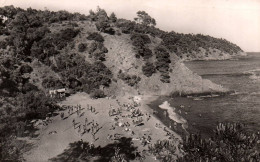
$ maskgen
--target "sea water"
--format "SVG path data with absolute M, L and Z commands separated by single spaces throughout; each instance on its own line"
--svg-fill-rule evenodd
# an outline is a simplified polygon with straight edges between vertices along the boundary
M 202 78 L 210 80 L 215 83 L 220 84 L 230 90 L 236 92 L 231 94 L 222 96 L 203 96 L 198 98 L 188 97 L 177 97 L 171 98 L 165 97 L 161 97 L 150 105 L 153 109 L 157 109 L 164 101 L 168 101 L 171 106 L 174 107 L 174 111 L 187 120 L 188 126 L 187 131 L 191 133 L 196 133 L 200 132 L 203 136 L 209 136 L 213 134 L 213 130 L 219 122 L 240 122 L 246 124 L 247 131 L 253 131 L 255 132 L 260 131 L 260 53 L 248 53 L 248 56 L 232 60 L 214 61 L 197 61 L 185 62 L 186 66 L 194 72 L 202 76 Z M 163 122 L 169 126 L 173 124 L 166 116 L 159 114 L 158 116 Z M 178 129 L 179 133 L 183 133 Z

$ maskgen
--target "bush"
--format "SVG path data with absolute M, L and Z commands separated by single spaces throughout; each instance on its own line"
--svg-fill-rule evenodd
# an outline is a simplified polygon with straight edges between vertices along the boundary
M 183 140 L 183 148 L 186 153 L 183 157 L 178 159 L 179 162 L 184 161 L 235 161 L 233 162 L 240 161 L 259 161 L 260 157 L 260 151 L 259 153 L 260 145 L 259 146 L 260 139 L 260 135 L 252 132 L 249 132 L 244 129 L 245 125 L 238 123 L 220 123 L 214 131 L 214 136 L 208 139 L 204 139 L 198 134 L 192 134 L 188 137 Z
M 108 51 L 107 48 L 102 44 L 104 43 L 98 42 L 92 42 L 89 47 L 88 50 L 88 51 L 90 55 L 89 56 L 90 58 L 94 57 L 95 59 L 95 60 L 103 61 L 107 60 L 105 58 L 105 53 L 109 52 Z
M 23 108 L 23 112 L 27 115 L 25 115 L 25 119 L 29 120 L 34 119 L 44 119 L 47 115 L 47 113 L 55 111 L 57 108 L 56 104 L 50 99 L 52 98 L 47 97 L 43 92 L 39 91 L 30 91 L 25 94 L 20 96 L 21 99 L 18 101 L 22 101 L 20 107 Z
M 87 38 L 89 40 L 94 40 L 98 42 L 103 42 L 104 40 L 103 36 L 96 32 L 90 34 L 89 35 Z
M 125 83 L 132 87 L 138 84 L 139 81 L 141 81 L 141 78 L 139 76 L 126 74 L 127 73 L 121 73 L 123 72 L 119 71 L 118 78 L 122 79 Z
M 138 50 L 137 53 L 138 56 L 137 57 L 141 56 L 146 60 L 153 56 L 153 53 L 148 47 L 144 46 L 136 49 Z
M 0 49 L 6 49 L 8 45 L 6 41 L 0 41 Z
M 113 11 L 109 17 L 109 20 L 113 23 L 115 23 L 117 20 L 117 18 L 114 12 Z
M 131 40 L 133 41 L 132 44 L 137 47 L 144 46 L 146 44 L 152 43 L 151 42 L 151 41 L 148 35 L 144 34 L 135 33 L 131 35 Z
M 146 62 L 144 66 L 143 65 L 142 70 L 145 76 L 149 77 L 153 75 L 151 74 L 154 74 L 156 71 L 156 69 L 154 65 L 153 64 L 153 63 Z
M 54 41 L 53 41 L 59 50 L 63 49 L 66 45 L 72 41 L 74 37 L 75 38 L 77 36 L 80 31 L 79 29 L 69 28 L 65 29 L 60 31 L 60 32 L 53 36 Z
M 131 35 L 132 45 L 135 46 L 137 51 L 136 58 L 140 58 L 141 55 L 144 59 L 150 59 L 148 58 L 152 57 L 153 54 L 152 51 L 145 45 L 151 43 L 151 41 L 148 35 L 144 34 L 136 33 L 132 34 Z
M 60 31 L 60 33 L 58 33 L 58 35 L 61 39 L 69 41 L 77 36 L 80 31 L 79 29 L 70 28 L 66 28 L 66 29 Z
M 25 83 L 22 88 L 22 92 L 25 93 L 31 91 L 38 91 L 39 90 L 38 87 L 30 83 Z
M 115 30 L 111 27 L 107 28 L 104 30 L 104 34 L 105 33 L 112 35 L 115 35 Z
M 174 141 L 166 140 L 158 140 L 155 144 L 151 145 L 148 146 L 148 150 L 151 154 L 155 155 L 157 159 L 163 162 L 169 162 L 176 161 L 176 153 L 177 147 L 175 142 Z
M 44 79 L 43 78 L 42 85 L 43 87 L 47 89 L 53 89 L 60 88 L 64 87 L 64 84 L 58 79 L 53 77 L 49 77 Z
M 83 43 L 80 43 L 78 46 L 78 51 L 80 52 L 84 52 L 87 48 L 87 44 Z
M 33 68 L 27 64 L 25 64 L 21 66 L 20 69 L 20 73 L 22 74 L 27 73 L 31 73 L 33 70 Z
M 109 22 L 105 21 L 102 21 L 100 20 L 95 23 L 95 24 L 98 30 L 102 32 L 104 32 L 106 28 L 109 28 L 110 26 Z
M 134 31 L 135 25 L 136 23 L 129 20 L 122 19 L 118 19 L 116 23 L 116 26 L 122 30 L 122 33 L 129 34 Z
M 90 96 L 93 98 L 104 98 L 105 96 L 104 92 L 103 91 L 99 89 L 96 89 L 92 92 L 91 92 Z
M 156 60 L 157 58 L 157 60 L 155 64 L 156 65 L 156 69 L 161 73 L 161 78 L 160 80 L 165 83 L 169 83 L 170 82 L 169 69 L 169 64 L 171 63 L 170 56 L 170 55 L 165 46 L 161 45 L 160 45 L 155 48 Z

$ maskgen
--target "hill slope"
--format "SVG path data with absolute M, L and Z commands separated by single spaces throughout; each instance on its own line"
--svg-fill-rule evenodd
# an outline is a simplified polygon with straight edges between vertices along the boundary
M 18 64 L 27 64 L 33 68 L 37 68 L 31 62 L 36 60 L 50 67 L 49 75 L 45 75 L 38 79 L 39 83 L 31 82 L 39 88 L 43 90 L 65 87 L 78 91 L 83 91 L 90 93 L 98 90 L 100 94 L 104 90 L 106 95 L 115 95 L 127 93 L 138 94 L 155 94 L 166 95 L 176 91 L 188 93 L 196 93 L 204 91 L 226 91 L 225 89 L 207 80 L 203 80 L 200 76 L 191 72 L 182 62 L 183 60 L 206 59 L 225 59 L 242 54 L 242 50 L 237 46 L 225 40 L 213 38 L 209 36 L 184 34 L 180 34 L 173 32 L 168 33 L 156 28 L 152 25 L 144 24 L 122 19 L 118 19 L 114 16 L 108 16 L 104 10 L 100 9 L 96 12 L 92 12 L 89 16 L 81 15 L 77 13 L 71 14 L 65 11 L 54 12 L 29 9 L 25 10 L 10 6 L 1 8 L 2 17 L 7 20 L 2 19 L 3 28 L 1 30 L 4 39 L 1 42 L 3 53 L 18 59 Z M 33 73 L 29 76 L 32 78 L 36 75 Z M 8 14 L 8 10 L 12 10 L 12 14 Z

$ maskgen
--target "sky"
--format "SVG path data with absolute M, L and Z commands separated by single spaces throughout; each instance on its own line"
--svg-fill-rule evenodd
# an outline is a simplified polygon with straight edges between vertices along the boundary
M 95 11 L 98 6 L 106 10 L 108 14 L 114 11 L 118 18 L 125 18 L 131 20 L 136 16 L 136 12 L 142 10 L 146 11 L 151 17 L 155 18 L 157 23 L 156 27 L 168 31 L 174 31 L 180 33 L 188 33 L 209 35 L 214 37 L 226 39 L 238 45 L 246 52 L 260 52 L 260 0 L 0 0 L 0 7 L 7 5 L 13 5 L 16 7 L 26 8 L 30 7 L 43 10 L 46 8 L 53 11 L 62 10 L 66 10 L 72 12 L 79 12 L 87 15 L 90 9 Z

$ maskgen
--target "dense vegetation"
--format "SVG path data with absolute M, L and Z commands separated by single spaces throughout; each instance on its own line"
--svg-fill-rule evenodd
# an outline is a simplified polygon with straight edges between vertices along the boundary
M 191 134 L 183 139 L 183 144 L 178 146 L 174 145 L 174 139 L 161 141 L 160 140 L 155 144 L 149 147 L 149 152 L 156 156 L 156 157 L 162 161 L 173 161 L 176 153 L 177 147 L 182 149 L 185 152 L 183 156 L 178 158 L 177 162 L 185 162 L 190 161 L 194 162 L 205 161 L 230 162 L 235 162 L 239 161 L 244 162 L 250 161 L 254 162 L 259 161 L 260 157 L 259 148 L 260 150 L 260 135 L 245 130 L 245 125 L 238 123 L 219 123 L 219 124 L 214 131 L 214 136 L 210 138 L 206 139 L 201 137 L 200 134 Z
M 105 55 L 108 51 L 108 50 L 104 45 L 102 42 L 94 41 L 95 42 L 91 42 L 88 47 L 89 56 L 90 58 L 94 58 L 95 60 L 104 61 L 106 60 Z
M 195 56 L 196 58 L 196 53 L 200 52 L 200 48 L 204 48 L 208 53 L 210 48 L 213 49 L 217 49 L 221 51 L 221 52 L 225 52 L 231 54 L 235 54 L 239 52 L 240 51 L 242 51 L 240 47 L 226 40 L 221 38 L 222 39 L 215 38 L 207 35 L 197 34 L 184 34 L 173 32 L 166 32 L 161 30 L 157 28 L 155 28 L 156 23 L 152 23 L 152 18 L 146 18 L 146 16 L 151 17 L 144 12 L 142 16 L 139 16 L 133 21 L 122 19 L 118 19 L 115 25 L 122 30 L 123 33 L 128 34 L 135 33 L 144 34 L 148 34 L 152 36 L 156 36 L 162 39 L 162 43 L 170 52 L 174 52 L 175 53 L 180 57 L 184 54 L 188 54 L 189 57 L 193 52 L 195 52 Z M 137 12 L 138 15 L 143 12 Z M 148 23 L 149 25 L 146 24 Z
M 147 44 L 151 43 L 151 41 L 148 35 L 144 34 L 136 33 L 132 33 L 134 34 L 131 34 L 132 45 L 135 47 L 136 53 L 136 58 L 140 58 L 141 57 L 146 60 L 153 56 L 153 54 L 151 50 L 149 48 Z
M 169 65 L 171 62 L 170 55 L 166 48 L 162 45 L 158 45 L 160 46 L 156 47 L 155 51 L 157 62 L 156 60 L 155 66 L 156 64 L 156 68 L 161 74 L 161 78 L 162 76 L 161 81 L 167 83 L 171 82 L 170 81 L 169 70 Z
M 198 134 L 192 134 L 184 140 L 183 148 L 186 153 L 186 155 L 178 161 L 225 161 L 234 162 L 239 161 L 243 162 L 248 161 L 259 161 L 260 157 L 259 148 L 260 150 L 260 137 L 259 133 L 257 134 L 251 132 L 247 132 L 242 124 L 238 123 L 221 123 L 215 128 L 215 133 L 213 137 L 208 139 L 204 139 Z
M 104 44 L 105 39 L 103 36 L 107 34 L 112 35 L 129 34 L 136 53 L 136 57 L 145 62 L 142 67 L 143 74 L 148 78 L 158 71 L 161 75 L 161 81 L 165 83 L 170 83 L 170 65 L 171 61 L 170 56 L 172 52 L 176 53 L 180 58 L 185 53 L 199 52 L 199 46 L 207 50 L 211 48 L 232 54 L 241 51 L 239 47 L 225 40 L 202 35 L 180 34 L 173 32 L 165 32 L 155 27 L 156 21 L 144 11 L 137 12 L 137 16 L 134 21 L 122 19 L 118 19 L 113 12 L 109 17 L 105 10 L 98 8 L 96 12 L 90 11 L 88 17 L 82 14 L 63 11 L 54 12 L 46 10 L 42 11 L 29 8 L 25 10 L 11 6 L 8 6 L 0 8 L 0 118 L 0 161 L 21 161 L 20 156 L 23 145 L 17 143 L 17 137 L 28 136 L 26 132 L 31 131 L 31 126 L 30 121 L 34 119 L 45 119 L 51 113 L 58 109 L 55 99 L 48 97 L 48 90 L 60 88 L 67 88 L 73 91 L 83 91 L 90 94 L 93 98 L 102 97 L 106 95 L 103 90 L 104 87 L 109 87 L 112 80 L 117 77 L 125 82 L 129 86 L 136 87 L 141 79 L 138 75 L 130 75 L 121 71 L 115 77 L 105 63 L 108 50 Z M 33 82 L 33 72 L 37 71 L 34 62 L 54 73 L 45 76 L 37 83 Z M 84 34 L 79 26 L 80 21 L 89 21 L 96 25 L 97 31 Z M 153 37 L 162 38 L 161 44 L 155 47 L 151 47 Z M 183 144 L 188 154 L 183 158 L 190 158 L 189 146 L 191 142 Z M 84 42 L 78 42 L 74 40 L 82 36 Z M 248 155 L 248 153 L 241 153 L 241 158 Z M 199 151 L 195 156 L 202 157 Z M 53 27 L 58 25 L 60 27 L 58 30 Z M 200 144 L 196 143 L 196 148 Z M 167 145 L 164 149 L 169 149 Z M 210 155 L 214 153 L 209 152 Z
M 162 37 L 163 43 L 171 52 L 175 52 L 177 55 L 181 57 L 183 53 L 187 53 L 187 54 L 191 55 L 194 50 L 194 52 L 198 52 L 200 51 L 199 47 L 203 48 L 207 51 L 209 52 L 209 49 L 217 49 L 221 51 L 221 52 L 225 52 L 231 54 L 231 55 L 236 53 L 240 51 L 242 51 L 241 48 L 234 44 L 226 40 L 222 39 L 217 39 L 207 35 L 207 36 L 199 34 L 195 35 L 191 34 L 181 34 L 173 32 L 169 32 L 171 33 L 166 33 L 160 36 Z
M 109 86 L 112 76 L 111 72 L 100 60 L 104 61 L 107 50 L 102 43 L 104 40 L 100 34 L 92 33 L 86 36 L 86 40 L 94 40 L 95 48 L 91 54 L 96 58 L 93 63 L 86 62 L 84 57 L 77 53 L 68 52 L 74 48 L 75 44 L 74 39 L 81 33 L 76 22 L 89 19 L 87 16 L 76 13 L 72 14 L 65 11 L 51 12 L 47 10 L 43 11 L 34 10 L 30 8 L 26 10 L 19 8 L 15 8 L 11 6 L 0 8 L 0 30 L 1 35 L 0 75 L 0 117 L 0 143 L 0 161 L 20 161 L 20 155 L 24 145 L 20 144 L 18 146 L 16 137 L 28 135 L 26 130 L 32 131 L 30 121 L 34 119 L 45 119 L 49 113 L 53 112 L 59 108 L 56 104 L 56 101 L 46 95 L 49 89 L 63 88 L 65 87 L 70 88 L 75 91 L 84 91 L 92 94 L 96 97 L 104 97 L 103 91 L 99 90 L 100 86 Z M 31 82 L 31 73 L 35 70 L 31 63 L 36 61 L 50 68 L 60 77 L 54 76 L 46 76 L 42 81 L 42 87 Z M 61 30 L 51 30 L 52 24 L 63 24 Z M 80 53 L 88 49 L 88 44 L 82 44 L 78 46 Z

